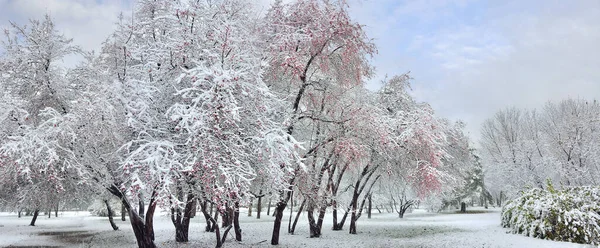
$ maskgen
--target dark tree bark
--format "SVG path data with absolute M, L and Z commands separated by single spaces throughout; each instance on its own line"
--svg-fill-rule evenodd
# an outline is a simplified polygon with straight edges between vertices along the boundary
M 117 225 L 115 223 L 113 219 L 113 211 L 108 201 L 109 200 L 104 200 L 104 202 L 107 208 L 108 218 L 111 226 L 114 231 L 115 229 L 115 231 L 119 229 Z
M 195 200 L 195 196 L 190 191 L 187 195 L 186 204 L 184 209 L 176 208 L 171 208 L 171 218 L 172 222 L 175 227 L 175 236 L 176 242 L 189 242 L 189 227 L 191 218 L 195 208 L 194 204 Z M 178 197 L 180 201 L 183 201 L 183 192 L 181 188 L 178 188 Z
M 359 189 L 359 185 L 362 179 L 358 181 L 357 182 L 353 196 L 352 205 L 352 215 L 350 220 L 350 224 L 349 233 L 352 234 L 356 234 L 356 221 L 360 218 L 367 196 L 370 194 L 372 187 L 375 183 L 380 177 L 382 175 L 379 175 L 371 182 L 369 187 L 366 192 L 360 205 L 360 209 L 357 212 L 358 203 L 358 199 L 361 194 L 362 193 L 374 172 L 377 167 L 374 167 L 368 174 L 363 184 Z M 366 168 L 370 167 L 368 165 L 363 172 L 363 177 L 365 174 Z
M 262 210 L 262 198 L 264 197 L 260 196 L 258 198 L 257 196 L 257 201 L 256 218 L 259 219 L 260 219 Z M 262 193 L 262 189 L 260 192 Z
M 338 167 L 337 163 L 332 166 L 328 182 L 329 180 L 329 187 L 331 191 L 332 199 L 331 204 L 333 209 L 332 211 L 333 221 L 332 230 L 337 231 L 342 230 L 349 208 L 344 215 L 341 222 L 338 222 L 338 204 L 336 199 L 340 184 L 347 168 L 349 167 L 349 163 L 345 163 L 341 170 L 337 174 L 335 181 L 333 177 Z
M 22 210 L 18 210 L 18 218 L 22 218 L 21 217 Z
M 131 207 L 129 211 L 129 216 L 132 226 L 139 248 L 156 248 L 154 241 L 153 217 L 156 206 L 156 203 L 153 198 L 148 206 L 147 211 L 145 215 L 145 224 L 143 218 Z
M 293 194 L 294 192 L 292 190 L 291 194 L 291 198 L 292 200 L 290 202 L 290 212 L 288 226 L 288 233 L 292 234 L 293 235 L 292 225 L 293 211 L 294 203 L 293 198 L 294 198 Z
M 313 199 L 313 197 L 308 199 L 308 208 L 307 215 L 309 224 L 309 228 L 310 238 L 316 238 L 321 236 L 322 222 L 327 204 L 325 199 Z M 317 176 L 314 184 L 311 189 L 311 193 L 316 195 L 318 198 L 321 185 L 322 180 L 323 182 L 323 177 L 326 171 L 330 170 L 330 162 L 334 154 L 332 151 L 329 155 L 325 161 L 322 165 Z M 314 217 L 314 212 L 317 207 L 317 201 L 320 202 L 319 212 L 317 221 Z M 331 177 L 331 175 L 328 179 L 328 186 L 330 186 Z M 316 162 L 313 162 L 313 168 L 316 169 Z M 324 106 L 324 102 L 322 102 L 322 106 Z M 317 130 L 317 134 L 319 133 Z
M 215 234 L 216 238 L 216 248 L 221 248 L 226 240 L 227 235 L 230 230 L 233 226 L 233 225 L 228 226 L 225 231 L 223 235 L 224 236 L 221 236 L 220 229 L 218 223 L 216 219 L 212 217 L 207 208 L 206 209 L 207 205 L 208 204 L 201 204 L 202 208 L 203 215 L 206 217 L 211 224 L 210 224 L 214 229 Z M 215 211 L 215 214 L 218 214 L 218 211 Z M 204 200 L 205 203 L 208 201 Z
M 237 241 L 242 241 L 242 231 L 239 222 L 239 202 L 235 202 L 234 206 L 233 221 L 233 226 L 235 234 L 236 240 Z
M 270 198 L 268 203 L 267 210 L 267 215 L 269 216 L 270 215 L 271 205 L 272 202 Z
M 215 223 L 217 223 L 219 219 L 219 211 L 216 209 L 214 209 L 214 215 L 213 219 L 215 220 Z M 215 231 L 218 226 L 212 225 L 211 232 L 215 232 Z M 214 203 L 211 203 L 211 211 L 214 207 Z
M 206 224 L 205 228 L 205 232 L 211 232 L 212 229 L 213 231 L 212 225 L 211 216 L 209 211 L 206 211 L 206 210 L 208 206 L 208 202 L 207 200 L 203 200 L 201 206 L 201 210 L 205 218 Z
M 108 191 L 120 199 L 125 206 L 128 211 L 130 223 L 131 223 L 138 246 L 138 248 L 156 248 L 156 245 L 154 243 L 154 238 L 153 217 L 156 207 L 157 203 L 155 198 L 157 193 L 155 189 L 152 193 L 148 207 L 145 214 L 145 220 L 138 214 L 118 187 L 114 184 L 107 188 Z
M 122 221 L 126 221 L 126 209 L 124 204 L 121 204 L 121 219 Z
M 466 204 L 465 202 L 461 202 L 460 208 L 460 212 L 462 213 L 466 213 Z
M 297 225 L 299 218 L 302 212 L 306 202 L 306 199 L 304 199 L 301 204 L 297 213 L 294 219 L 294 221 L 292 225 L 289 229 L 288 232 L 293 235 L 295 231 L 295 229 Z
M 35 226 L 35 223 L 39 214 L 39 209 L 36 209 L 34 212 L 33 217 L 30 223 L 30 226 Z
M 321 235 L 321 231 L 319 227 L 317 225 L 316 221 L 314 217 L 314 209 L 315 209 L 314 205 L 308 209 L 307 214 L 309 225 L 309 237 L 312 238 L 320 237 Z
M 222 221 L 221 227 L 223 228 L 228 226 L 231 225 L 232 221 L 231 216 L 232 218 L 231 209 L 228 203 L 226 203 L 225 207 L 225 211 L 222 215 Z
M 52 209 L 50 207 L 47 212 L 48 216 L 48 218 L 51 218 L 52 213 Z
M 143 196 L 141 193 L 138 196 L 139 199 L 138 203 L 138 207 L 139 213 L 138 211 L 139 216 L 143 218 L 144 216 L 144 211 L 145 213 L 144 206 L 145 208 Z
M 55 217 L 58 217 L 59 203 L 60 202 L 57 202 L 55 212 Z
M 286 192 L 281 192 L 282 196 L 279 201 L 278 201 L 274 210 L 275 219 L 274 222 L 274 226 L 272 235 L 271 240 L 271 244 L 274 245 L 278 245 L 279 243 L 279 239 L 281 224 L 283 216 L 283 213 L 291 196 L 291 186 L 290 187 L 290 189 Z M 291 184 L 292 186 L 294 180 L 291 180 L 290 186 Z
M 248 215 L 246 216 L 251 217 L 252 215 L 253 204 L 254 198 L 251 198 L 249 203 L 248 210 Z
M 369 194 L 368 199 L 368 207 L 367 209 L 368 219 L 371 219 L 372 211 L 372 194 Z
M 357 206 L 357 202 L 358 201 L 354 200 L 352 202 L 352 211 L 350 224 L 349 233 L 352 234 L 356 234 L 356 222 L 357 212 L 356 214 Z M 353 195 L 353 200 L 356 196 L 356 198 L 359 197 L 355 195 L 354 197 Z

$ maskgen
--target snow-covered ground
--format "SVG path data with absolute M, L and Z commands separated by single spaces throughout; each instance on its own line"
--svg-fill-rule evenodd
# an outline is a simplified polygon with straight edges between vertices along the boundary
M 308 238 L 308 231 L 306 216 L 302 216 L 294 235 L 287 234 L 288 215 L 286 215 L 281 234 L 279 247 L 421 247 L 545 247 L 552 248 L 567 247 L 572 248 L 593 247 L 579 244 L 541 240 L 514 234 L 506 234 L 507 229 L 500 228 L 500 216 L 499 209 L 492 209 L 488 212 L 475 214 L 431 213 L 417 210 L 406 215 L 404 219 L 400 219 L 394 214 L 374 214 L 372 219 L 367 219 L 365 214 L 358 222 L 358 235 L 347 234 L 348 221 L 343 231 L 331 231 L 331 215 L 326 215 L 322 238 Z M 12 246 L 29 247 L 135 247 L 135 240 L 129 222 L 122 222 L 119 218 L 115 219 L 121 230 L 113 232 L 106 218 L 91 216 L 86 212 L 59 212 L 59 218 L 40 216 L 35 227 L 28 226 L 31 217 L 17 218 L 15 213 L 0 213 L 0 247 Z M 174 240 L 174 229 L 167 215 L 161 214 L 155 217 L 156 244 L 160 247 L 214 247 L 214 234 L 204 232 L 204 221 L 200 214 L 192 220 L 190 235 L 190 242 L 186 244 L 177 244 Z M 243 242 L 234 241 L 231 234 L 224 247 L 272 247 L 269 241 L 272 229 L 272 218 L 263 212 L 262 219 L 258 220 L 253 217 L 247 217 L 243 209 L 240 217 L 244 238 Z

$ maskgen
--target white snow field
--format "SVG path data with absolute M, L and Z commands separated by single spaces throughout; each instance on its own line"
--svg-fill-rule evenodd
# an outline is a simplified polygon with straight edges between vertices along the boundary
M 536 239 L 516 234 L 508 234 L 507 229 L 500 228 L 500 210 L 496 208 L 484 213 L 461 214 L 453 213 L 428 213 L 420 209 L 406 215 L 404 219 L 399 219 L 396 214 L 374 213 L 372 219 L 368 219 L 365 213 L 358 223 L 358 235 L 347 234 L 348 221 L 343 231 L 331 231 L 331 214 L 326 215 L 322 238 L 308 238 L 308 229 L 305 215 L 301 216 L 301 220 L 298 224 L 295 235 L 287 235 L 288 215 L 284 218 L 279 247 L 420 247 L 424 248 L 443 247 L 540 247 L 557 248 L 561 247 L 578 248 L 594 246 Z M 135 239 L 128 221 L 123 223 L 119 217 L 115 218 L 120 230 L 112 231 L 107 218 L 91 216 L 86 212 L 65 212 L 56 217 L 39 216 L 36 227 L 28 226 L 31 216 L 18 219 L 15 213 L 0 213 L 0 247 L 136 247 Z M 192 221 L 190 233 L 190 242 L 186 244 L 177 244 L 174 240 L 174 229 L 167 214 L 161 213 L 155 216 L 155 228 L 156 244 L 160 247 L 215 247 L 214 234 L 204 232 L 204 219 L 198 214 Z M 242 242 L 233 241 L 233 229 L 223 247 L 275 247 L 270 245 L 273 218 L 264 212 L 260 220 L 248 216 L 243 208 L 240 218 L 244 237 Z

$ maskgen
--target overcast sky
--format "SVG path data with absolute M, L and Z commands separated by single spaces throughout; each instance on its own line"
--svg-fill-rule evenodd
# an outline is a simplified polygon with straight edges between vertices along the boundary
M 379 54 L 372 60 L 377 69 L 377 76 L 368 83 L 369 89 L 376 89 L 384 75 L 392 75 L 411 71 L 413 93 L 417 99 L 430 103 L 439 115 L 454 120 L 461 119 L 467 123 L 467 130 L 474 139 L 478 138 L 481 123 L 499 110 L 511 106 L 532 108 L 541 107 L 548 101 L 569 98 L 600 99 L 600 0 L 575 0 L 571 1 L 555 0 L 500 0 L 496 1 L 480 0 L 349 0 L 351 14 L 356 21 L 365 25 L 365 29 L 378 46 Z M 50 12 L 59 29 L 85 49 L 98 49 L 101 43 L 113 28 L 119 11 L 130 12 L 131 6 L 130 1 L 112 0 L 0 0 L 0 26 L 6 27 L 9 20 L 24 24 L 29 18 L 41 18 L 45 12 Z M 266 5 L 270 0 L 259 0 Z

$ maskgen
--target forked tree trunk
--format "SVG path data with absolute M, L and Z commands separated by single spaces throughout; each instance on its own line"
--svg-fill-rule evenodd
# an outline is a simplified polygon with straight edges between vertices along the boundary
M 369 185 L 360 205 L 360 209 L 357 209 L 358 205 L 358 199 L 361 194 L 367 185 L 371 176 L 372 176 L 375 170 L 372 170 L 368 175 L 358 191 L 359 185 L 360 180 L 357 182 L 353 196 L 352 203 L 352 213 L 349 231 L 350 234 L 357 234 L 356 227 L 356 223 L 360 217 L 363 209 L 364 209 L 364 205 L 367 198 L 370 195 L 372 187 L 381 176 L 382 175 L 378 175 Z M 363 172 L 363 176 L 366 174 Z M 362 181 L 362 176 L 361 179 Z
M 225 211 L 222 215 L 221 218 L 222 218 L 221 222 L 221 227 L 223 228 L 228 226 L 232 224 L 231 223 L 232 217 L 230 207 L 228 203 L 226 203 L 225 207 Z
M 138 244 L 138 248 L 156 248 L 154 241 L 153 217 L 156 206 L 156 203 L 153 198 L 152 198 L 145 215 L 145 222 L 139 214 L 132 208 L 129 209 L 129 218 Z
M 154 243 L 154 238 L 153 217 L 156 207 L 156 196 L 157 192 L 155 191 L 152 192 L 149 205 L 147 211 L 145 215 L 145 221 L 135 210 L 121 191 L 118 186 L 114 184 L 107 188 L 108 191 L 120 199 L 125 206 L 128 211 L 130 221 L 139 248 L 156 248 L 156 245 Z
M 299 218 L 302 212 L 306 202 L 306 199 L 304 199 L 301 204 L 297 213 L 294 219 L 294 221 L 290 228 L 289 228 L 288 232 L 293 235 L 295 231 L 295 229 L 297 225 Z
M 334 221 L 333 225 L 332 230 L 337 231 L 342 230 L 349 213 L 350 213 L 351 208 L 351 204 L 346 210 L 340 222 L 337 222 L 337 208 L 334 208 L 333 213 L 333 221 Z
M 109 200 L 104 200 L 104 202 L 107 208 L 108 218 L 111 226 L 114 231 L 115 229 L 115 231 L 119 229 L 117 225 L 115 223 L 113 219 L 113 212 L 111 207 L 108 201 Z
M 206 207 L 208 205 L 206 204 L 202 204 L 202 211 L 204 216 L 209 219 L 207 221 L 211 222 L 211 226 L 213 227 L 215 233 L 216 239 L 216 248 L 221 248 L 226 239 L 228 233 L 232 227 L 232 225 L 228 226 L 225 231 L 223 235 L 224 236 L 221 236 L 220 229 L 217 220 L 211 216 Z M 218 211 L 215 211 L 215 214 L 218 214 Z M 207 202 L 205 199 L 205 203 Z
M 214 215 L 213 220 L 214 218 L 215 223 L 217 223 L 219 219 L 219 213 L 218 209 L 214 209 Z M 218 227 L 213 224 L 211 228 L 211 232 L 215 232 L 217 227 Z M 214 203 L 211 204 L 211 209 L 215 208 L 214 207 Z
M 201 205 L 201 210 L 205 218 L 206 223 L 205 230 L 207 232 L 211 232 L 212 228 L 212 221 L 209 219 L 211 219 L 210 212 L 206 210 L 208 206 L 208 201 L 206 200 L 204 200 Z
M 33 217 L 30 223 L 30 226 L 35 226 L 35 223 L 39 214 L 39 209 L 36 209 L 34 212 Z
M 316 221 L 314 218 L 314 211 L 315 207 L 313 206 L 307 211 L 307 215 L 309 224 L 309 237 L 312 238 L 320 237 L 321 235 L 320 230 L 317 225 Z
M 171 218 L 172 222 L 175 227 L 175 236 L 176 242 L 189 242 L 189 227 L 191 218 L 194 211 L 194 207 L 195 197 L 190 191 L 187 196 L 187 201 L 185 207 L 183 211 L 179 208 L 175 209 L 171 207 Z M 182 198 L 182 195 L 180 195 L 179 198 Z M 181 190 L 180 193 L 182 194 Z

